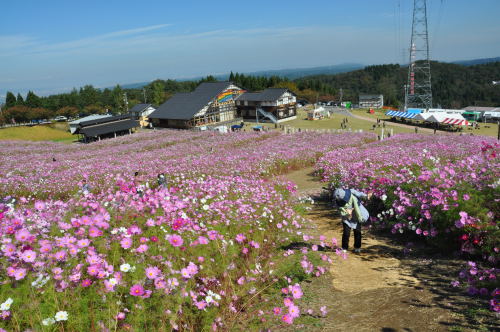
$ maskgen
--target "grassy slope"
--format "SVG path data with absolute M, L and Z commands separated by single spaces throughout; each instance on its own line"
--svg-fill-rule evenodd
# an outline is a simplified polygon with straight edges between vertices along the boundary
M 50 126 L 38 126 L 28 127 L 22 126 L 24 127 L 20 127 L 8 128 L 0 129 L 0 140 L 18 140 L 41 141 L 50 141 L 71 142 L 75 140 L 75 136 L 66 131 L 63 130 L 63 128 L 55 127 L 58 129 L 55 129 Z

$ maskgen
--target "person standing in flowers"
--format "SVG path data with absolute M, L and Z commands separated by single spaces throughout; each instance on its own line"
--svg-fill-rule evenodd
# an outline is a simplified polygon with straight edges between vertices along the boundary
M 339 208 L 342 220 L 343 229 L 342 242 L 342 248 L 344 251 L 348 251 L 351 228 L 354 233 L 354 252 L 358 253 L 360 252 L 362 236 L 361 231 L 361 223 L 366 222 L 369 217 L 369 213 L 359 200 L 371 197 L 371 193 L 366 194 L 353 189 L 347 189 L 337 188 L 334 192 L 334 197 L 336 204 Z
M 159 175 L 158 173 L 157 180 L 158 186 L 162 188 L 167 188 L 167 183 L 166 178 L 164 174 L 165 173 L 160 173 Z
M 136 193 L 138 194 L 140 198 L 142 198 L 144 194 L 144 192 L 147 186 L 144 186 L 146 185 L 140 183 L 139 177 L 139 173 L 137 170 L 134 174 L 134 185 Z
M 88 184 L 86 179 L 84 179 L 83 178 L 82 183 L 81 191 L 83 195 L 88 195 L 90 192 L 90 188 L 89 184 Z

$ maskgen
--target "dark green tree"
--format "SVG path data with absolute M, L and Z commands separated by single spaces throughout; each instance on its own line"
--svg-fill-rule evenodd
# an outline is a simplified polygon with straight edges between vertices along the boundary
M 24 105 L 24 100 L 22 96 L 21 96 L 19 92 L 17 95 L 16 101 L 16 105 Z
M 41 106 L 41 101 L 39 97 L 31 91 L 29 91 L 26 98 L 25 105 L 32 108 L 36 108 Z
M 7 108 L 12 107 L 16 105 L 16 99 L 15 95 L 11 92 L 9 90 L 6 95 L 5 107 Z

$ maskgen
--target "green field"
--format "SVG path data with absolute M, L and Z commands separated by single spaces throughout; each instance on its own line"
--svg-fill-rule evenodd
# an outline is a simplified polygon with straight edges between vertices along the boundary
M 40 141 L 55 141 L 59 142 L 70 143 L 76 140 L 76 137 L 67 131 L 68 127 L 66 123 L 55 123 L 57 124 L 45 125 L 41 125 L 30 127 L 25 126 L 0 129 L 0 140 L 17 140 Z

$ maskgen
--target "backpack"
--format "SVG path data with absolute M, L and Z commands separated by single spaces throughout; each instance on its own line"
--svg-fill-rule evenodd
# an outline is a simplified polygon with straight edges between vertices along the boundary
M 357 198 L 358 202 L 358 204 L 361 216 L 361 220 L 357 220 L 358 222 L 363 223 L 364 223 L 368 221 L 370 216 L 368 211 L 364 206 L 361 201 L 361 197 L 354 192 L 348 189 L 345 190 L 347 194 L 346 197 L 350 197 L 351 194 L 355 196 Z

